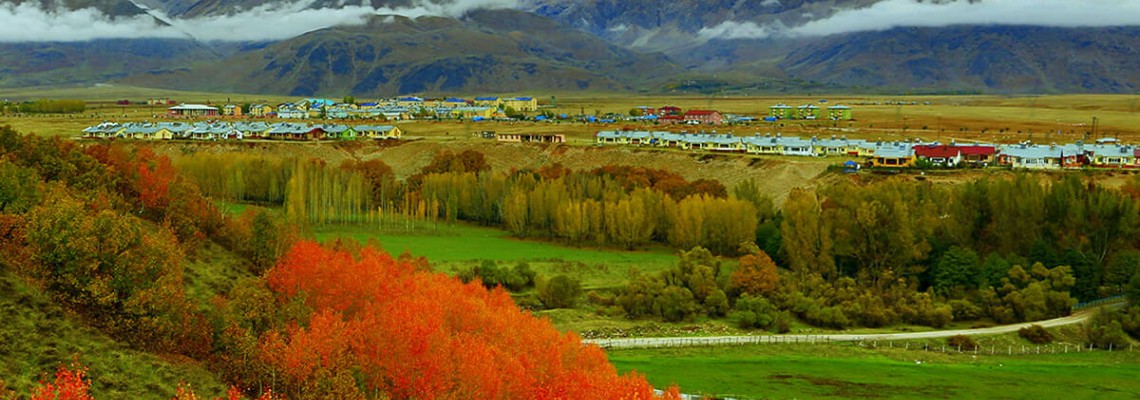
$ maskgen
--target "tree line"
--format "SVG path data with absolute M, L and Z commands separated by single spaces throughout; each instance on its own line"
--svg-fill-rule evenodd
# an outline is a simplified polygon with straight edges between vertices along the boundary
M 80 113 L 86 111 L 86 103 L 81 100 L 59 100 L 39 99 L 39 100 L 14 103 L 3 103 L 3 109 L 7 112 L 35 114 L 57 114 Z

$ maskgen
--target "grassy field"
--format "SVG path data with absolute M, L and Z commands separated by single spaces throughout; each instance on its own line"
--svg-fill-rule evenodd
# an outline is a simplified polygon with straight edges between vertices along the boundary
M 365 242 L 374 241 L 390 253 L 397 254 L 407 251 L 414 255 L 427 257 L 438 271 L 454 273 L 463 268 L 471 267 L 484 260 L 494 260 L 502 265 L 509 266 L 525 261 L 540 275 L 566 274 L 580 280 L 586 289 L 610 288 L 623 285 L 631 269 L 653 273 L 672 267 L 676 260 L 673 250 L 662 247 L 652 247 L 638 251 L 624 251 L 604 248 L 576 247 L 541 241 L 516 239 L 504 230 L 461 224 L 412 234 L 384 231 L 366 226 L 355 225 L 330 225 L 314 228 L 313 233 L 318 240 L 325 241 L 345 238 Z
M 28 285 L 9 271 L 6 266 L 0 266 L 0 375 L 11 390 L 24 395 L 44 376 L 52 376 L 59 365 L 68 363 L 75 357 L 88 368 L 92 383 L 91 393 L 97 398 L 104 399 L 172 398 L 179 382 L 188 382 L 199 396 L 210 398 L 223 395 L 226 389 L 214 375 L 195 362 L 176 357 L 163 357 L 134 350 L 81 323 L 55 303 L 48 295 Z
M 920 351 L 895 349 L 868 350 L 845 344 L 826 345 L 771 345 L 736 347 L 608 351 L 611 360 L 623 373 L 634 369 L 645 375 L 658 388 L 678 383 L 684 393 L 713 395 L 743 399 L 829 398 L 937 398 L 1034 399 L 1063 397 L 1069 399 L 1133 399 L 1140 390 L 1140 353 L 1098 351 L 1066 354 L 1021 356 L 989 356 L 951 355 Z

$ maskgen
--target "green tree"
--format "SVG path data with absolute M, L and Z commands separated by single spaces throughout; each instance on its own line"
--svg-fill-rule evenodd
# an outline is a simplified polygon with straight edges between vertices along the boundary
M 979 277 L 978 256 L 971 250 L 954 246 L 942 255 L 931 271 L 932 285 L 939 294 L 947 295 L 957 288 L 974 289 L 979 285 Z
M 572 307 L 580 295 L 582 291 L 580 282 L 565 275 L 558 275 L 538 285 L 538 296 L 546 308 L 551 309 Z
M 802 275 L 814 273 L 829 277 L 835 274 L 835 261 L 832 255 L 832 237 L 827 221 L 821 218 L 822 211 L 819 200 L 814 192 L 796 188 L 790 192 L 784 206 L 784 217 L 781 227 L 781 232 L 784 254 L 793 272 Z

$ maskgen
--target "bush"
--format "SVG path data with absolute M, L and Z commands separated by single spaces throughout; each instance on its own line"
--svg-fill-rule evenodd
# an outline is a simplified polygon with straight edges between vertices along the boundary
M 1035 324 L 1018 330 L 1018 335 L 1034 344 L 1044 344 L 1051 343 L 1054 339 L 1051 333 L 1041 326 Z
M 956 348 L 962 351 L 972 351 L 978 348 L 978 344 L 974 339 L 969 336 L 963 335 L 957 335 L 947 338 L 947 344 L 949 347 Z
M 565 275 L 558 275 L 543 283 L 538 288 L 538 299 L 549 309 L 572 307 L 581 293 L 581 285 L 577 280 L 570 278 Z
M 765 298 L 761 297 L 753 297 L 746 294 L 737 301 L 735 309 L 730 316 L 737 324 L 741 329 L 770 329 L 776 322 L 779 313 L 775 306 Z
M 1128 345 L 1128 338 L 1123 329 L 1121 321 L 1121 314 L 1113 312 L 1102 311 L 1096 315 L 1085 324 L 1085 331 L 1086 339 L 1092 344 L 1098 348 L 1105 349 L 1119 349 Z
M 457 275 L 461 281 L 468 283 L 478 278 L 486 288 L 491 289 L 497 286 L 501 286 L 513 292 L 521 291 L 533 286 L 536 274 L 527 263 L 521 262 L 511 269 L 501 268 L 494 261 L 488 260 L 484 260 L 478 265 L 470 269 L 464 270 Z

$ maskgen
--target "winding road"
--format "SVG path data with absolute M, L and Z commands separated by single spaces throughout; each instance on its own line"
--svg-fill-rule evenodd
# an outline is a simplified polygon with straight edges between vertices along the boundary
M 1093 315 L 1097 307 L 1079 311 L 1069 316 L 1048 320 L 973 329 L 947 330 L 920 332 L 860 334 L 776 335 L 735 336 L 678 337 L 642 338 L 592 339 L 583 340 L 584 343 L 595 344 L 604 348 L 646 348 L 753 344 L 776 343 L 821 343 L 837 341 L 878 341 L 941 338 L 959 335 L 994 335 L 1015 332 L 1022 328 L 1037 324 L 1047 328 L 1082 323 Z M 1115 303 L 1102 306 L 1117 308 L 1125 303 Z

